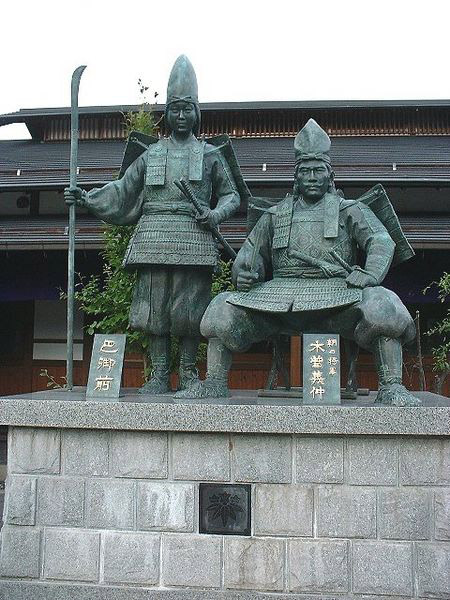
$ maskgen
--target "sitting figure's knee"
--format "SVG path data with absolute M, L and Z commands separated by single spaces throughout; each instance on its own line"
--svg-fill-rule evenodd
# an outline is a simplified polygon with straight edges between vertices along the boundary
M 227 293 L 222 293 L 212 299 L 203 316 L 200 325 L 200 331 L 202 335 L 207 338 L 216 337 L 220 337 L 221 321 L 218 317 L 226 308 L 226 297 Z
M 242 309 L 228 303 L 226 299 L 230 296 L 230 292 L 224 292 L 214 298 L 206 310 L 201 322 L 200 327 L 201 335 L 207 338 L 219 338 L 225 346 L 234 352 L 241 352 L 247 349 L 248 344 L 242 340 L 241 329 L 239 323 L 242 319 Z
M 399 297 L 393 292 L 380 286 L 379 287 L 367 288 L 363 291 L 363 298 L 360 307 L 362 314 L 362 318 L 355 330 L 355 338 L 358 343 L 365 348 L 369 348 L 375 339 L 381 336 L 400 340 L 403 344 L 409 341 L 415 336 L 415 327 L 411 316 Z

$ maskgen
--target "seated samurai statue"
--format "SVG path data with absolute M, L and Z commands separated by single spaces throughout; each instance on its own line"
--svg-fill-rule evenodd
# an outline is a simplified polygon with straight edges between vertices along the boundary
M 220 136 L 207 141 L 196 137 L 200 127 L 200 115 L 196 75 L 188 57 L 180 56 L 176 61 L 170 74 L 165 111 L 165 120 L 170 136 L 157 139 L 135 131 L 129 139 L 119 179 L 87 192 L 77 188 L 65 190 L 66 203 L 77 202 L 106 222 L 117 225 L 137 224 L 124 258 L 124 266 L 137 272 L 129 322 L 131 328 L 145 332 L 149 339 L 149 352 L 153 369 L 151 378 L 141 389 L 142 393 L 161 394 L 170 393 L 170 335 L 178 336 L 180 344 L 180 390 L 197 378 L 196 358 L 200 337 L 200 321 L 211 298 L 212 273 L 219 260 L 218 245 L 212 233 L 222 221 L 228 218 L 238 209 L 240 202 L 239 186 L 248 193 L 228 137 Z M 182 178 L 186 181 L 195 196 L 200 213 L 177 186 Z
M 263 213 L 238 253 L 233 266 L 233 277 L 238 292 L 225 292 L 213 299 L 202 319 L 201 332 L 208 340 L 207 378 L 202 382 L 196 382 L 176 397 L 194 398 L 225 397 L 229 395 L 227 385 L 232 353 L 245 351 L 253 344 L 281 334 L 316 333 L 336 333 L 373 353 L 379 378 L 379 389 L 376 402 L 387 405 L 406 406 L 421 403 L 402 384 L 402 346 L 416 336 L 414 323 L 408 311 L 396 294 L 380 285 L 393 262 L 398 263 L 412 256 L 413 252 L 402 232 L 393 208 L 382 187 L 378 185 L 359 200 L 344 199 L 336 192 L 329 154 L 331 143 L 330 138 L 314 120 L 310 119 L 295 139 L 295 180 L 293 193 Z M 356 265 L 358 252 L 365 255 L 364 267 Z

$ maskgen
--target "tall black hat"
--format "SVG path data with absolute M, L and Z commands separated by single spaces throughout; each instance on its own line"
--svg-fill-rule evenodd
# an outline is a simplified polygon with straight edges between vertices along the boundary
M 194 132 L 197 136 L 200 124 L 200 112 L 198 100 L 198 88 L 196 75 L 193 67 L 188 58 L 184 55 L 180 55 L 176 60 L 171 71 L 167 89 L 166 112 L 169 105 L 174 102 L 179 101 L 191 102 L 194 105 L 197 117 L 197 121 Z

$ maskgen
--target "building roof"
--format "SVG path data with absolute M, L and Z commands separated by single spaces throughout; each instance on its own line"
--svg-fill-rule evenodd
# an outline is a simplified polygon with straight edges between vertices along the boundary
M 338 182 L 425 183 L 450 183 L 450 136 L 363 136 L 359 137 L 338 137 L 333 140 L 331 158 Z M 70 142 L 52 142 L 42 143 L 31 140 L 9 141 L 0 141 L 0 191 L 11 189 L 50 189 L 66 187 L 69 179 L 69 164 Z M 245 179 L 250 184 L 290 184 L 294 180 L 293 138 L 239 138 L 232 142 Z M 121 140 L 105 140 L 101 141 L 80 141 L 79 146 L 79 183 L 83 186 L 98 186 L 113 180 L 117 175 L 120 168 L 125 142 Z
M 36 188 L 61 188 L 67 185 L 69 174 L 70 142 L 41 143 L 30 140 L 24 140 L 16 141 L 6 140 L 0 142 L 0 190 L 23 188 L 31 189 Z M 117 177 L 123 154 L 125 142 L 117 141 L 92 141 L 79 143 L 79 161 L 80 173 L 78 180 L 80 184 L 89 186 L 103 184 Z
M 450 100 L 387 100 L 319 101 L 214 102 L 201 104 L 202 118 L 201 131 L 209 136 L 226 133 L 234 137 L 289 137 L 295 135 L 310 117 L 315 118 L 328 133 L 335 136 L 402 135 L 450 135 Z M 25 123 L 33 139 L 40 141 L 68 141 L 70 137 L 70 108 L 66 107 L 22 109 L 12 113 L 0 115 L 0 126 L 15 123 Z M 80 106 L 80 139 L 125 139 L 124 114 L 138 111 L 143 105 Z M 158 122 L 165 107 L 164 103 L 151 106 Z M 159 125 L 163 133 L 165 126 L 162 121 Z
M 0 250 L 29 249 L 66 249 L 68 242 L 68 224 L 66 216 L 16 217 L 3 217 L 0 232 Z M 399 216 L 404 233 L 413 247 L 417 249 L 450 248 L 450 215 L 425 216 L 421 215 Z M 105 224 L 97 218 L 90 215 L 78 214 L 76 220 L 76 249 L 97 249 L 103 247 L 103 238 L 102 234 Z M 239 248 L 245 240 L 246 234 L 246 220 L 241 215 L 225 221 L 221 226 L 221 231 L 229 243 L 235 248 Z
M 319 100 L 297 101 L 259 101 L 237 102 L 216 102 L 200 103 L 200 111 L 220 111 L 265 110 L 328 109 L 367 108 L 400 108 L 421 107 L 425 108 L 444 107 L 450 107 L 450 99 L 431 99 L 427 100 Z M 48 107 L 44 108 L 23 108 L 17 111 L 0 115 L 0 126 L 5 124 L 21 122 L 31 118 L 70 115 L 71 107 Z M 142 105 L 125 105 L 111 105 L 79 107 L 79 114 L 110 114 L 132 112 L 138 111 Z M 165 103 L 160 104 L 151 104 L 152 110 L 159 112 L 164 111 Z

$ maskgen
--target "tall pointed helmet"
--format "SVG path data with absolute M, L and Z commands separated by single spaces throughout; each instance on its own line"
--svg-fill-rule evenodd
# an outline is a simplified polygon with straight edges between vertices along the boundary
M 305 126 L 298 133 L 294 141 L 295 159 L 296 164 L 306 160 L 316 159 L 317 160 L 322 160 L 328 164 L 331 164 L 329 153 L 331 146 L 331 140 L 327 134 L 317 123 L 314 119 L 309 119 Z
M 180 55 L 176 60 L 170 74 L 167 90 L 167 97 L 165 111 L 165 119 L 167 124 L 167 110 L 171 103 L 179 101 L 184 101 L 192 103 L 194 105 L 197 118 L 193 131 L 194 135 L 198 135 L 200 127 L 200 109 L 198 101 L 198 88 L 196 75 L 193 67 L 188 58 L 184 55 Z
M 190 61 L 185 55 L 181 55 L 176 60 L 170 74 L 167 90 L 167 99 L 166 104 L 181 100 L 193 103 L 194 104 L 198 104 L 198 88 L 196 75 L 193 67 Z

